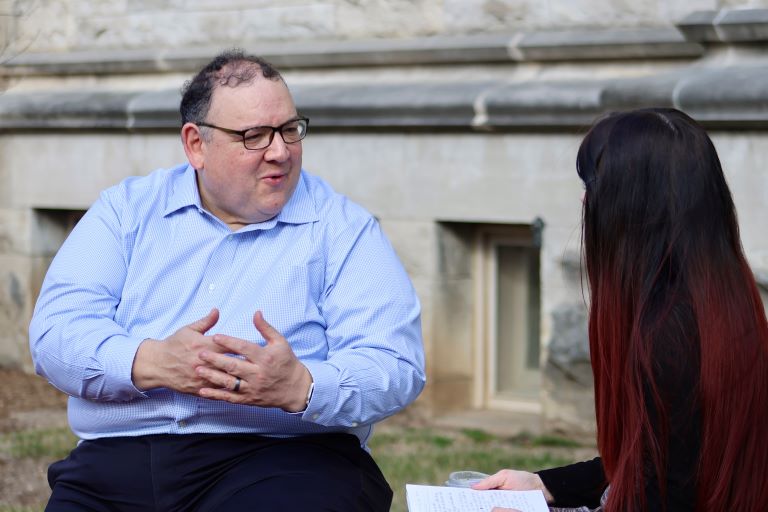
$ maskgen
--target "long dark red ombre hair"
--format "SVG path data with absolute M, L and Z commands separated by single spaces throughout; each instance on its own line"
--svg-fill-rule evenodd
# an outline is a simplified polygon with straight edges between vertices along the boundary
M 713 144 L 703 129 L 687 115 L 675 109 L 646 109 L 609 115 L 595 123 L 578 151 L 577 169 L 586 189 L 583 206 L 583 249 L 591 296 L 589 335 L 595 388 L 598 445 L 610 487 L 607 511 L 644 510 L 648 460 L 655 466 L 660 491 L 664 497 L 667 459 L 668 408 L 654 373 L 660 329 L 671 323 L 669 317 L 684 302 L 688 320 L 676 342 L 691 345 L 699 356 L 681 364 L 697 365 L 691 398 L 698 401 L 701 422 L 699 463 L 696 473 L 696 510 L 763 510 L 768 504 L 768 326 L 756 284 L 741 247 L 734 204 Z

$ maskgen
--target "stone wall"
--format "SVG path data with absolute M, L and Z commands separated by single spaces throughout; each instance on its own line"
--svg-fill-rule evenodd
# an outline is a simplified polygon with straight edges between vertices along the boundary
M 305 166 L 377 215 L 413 280 L 422 301 L 429 384 L 418 404 L 432 415 L 451 408 L 483 407 L 476 361 L 477 287 L 473 233 L 478 224 L 529 225 L 537 218 L 544 220 L 541 249 L 541 313 L 542 373 L 541 409 L 547 430 L 589 434 L 594 426 L 585 321 L 585 296 L 579 266 L 579 222 L 581 189 L 572 165 L 585 127 L 605 111 L 652 105 L 676 106 L 707 125 L 720 152 L 739 212 L 745 251 L 758 276 L 768 275 L 768 239 L 764 236 L 768 183 L 768 63 L 765 54 L 768 26 L 768 2 L 728 1 L 611 2 L 555 0 L 549 2 L 486 0 L 362 1 L 150 1 L 0 1 L 0 41 L 4 46 L 0 76 L 7 90 L 0 97 L 0 307 L 0 365 L 30 366 L 25 331 L 45 267 L 71 226 L 102 189 L 125 177 L 173 165 L 184 159 L 178 135 L 179 86 L 221 47 L 239 44 L 270 59 L 283 69 L 301 112 L 311 118 L 311 134 L 305 141 Z
M 3 0 L 0 4 L 6 35 L 1 39 L 12 43 L 13 52 L 49 52 L 106 49 L 172 48 L 229 45 L 235 42 L 248 45 L 257 42 L 343 39 L 406 38 L 442 35 L 455 35 L 580 26 L 603 27 L 630 27 L 667 25 L 694 11 L 728 8 L 751 8 L 768 6 L 766 0 L 669 0 L 665 1 L 593 0 L 433 0 L 261 0 L 257 2 L 246 0 Z

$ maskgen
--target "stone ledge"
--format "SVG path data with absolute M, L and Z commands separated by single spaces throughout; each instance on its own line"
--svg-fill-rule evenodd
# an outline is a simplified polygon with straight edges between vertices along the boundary
M 552 81 L 536 80 L 516 83 L 494 82 L 395 83 L 298 85 L 292 89 L 300 111 L 311 118 L 313 129 L 402 129 L 503 131 L 522 129 L 568 129 L 585 127 L 603 112 L 654 105 L 680 108 L 707 125 L 725 129 L 768 129 L 768 66 L 755 65 L 714 68 L 695 67 L 638 78 Z M 180 123 L 178 111 L 179 91 L 167 90 L 154 92 L 116 93 L 95 92 L 39 93 L 9 93 L 0 96 L 0 130 L 59 129 L 114 129 L 119 130 L 178 129 Z
M 687 41 L 679 31 L 673 28 L 642 28 L 640 29 L 592 30 L 576 30 L 557 32 L 540 32 L 525 34 L 515 48 L 521 54 L 524 61 L 581 60 L 627 59 L 682 58 L 698 57 L 703 54 L 703 48 L 700 44 Z
M 768 9 L 724 9 L 719 11 L 711 10 L 697 11 L 692 13 L 676 24 L 687 40 L 694 42 L 723 43 L 739 43 L 768 41 Z
M 617 30 L 579 30 L 461 36 L 441 36 L 399 40 L 315 41 L 311 42 L 242 44 L 246 49 L 263 57 L 281 69 L 368 66 L 468 64 L 531 61 L 638 59 L 659 58 L 688 58 L 702 55 L 703 47 L 697 43 L 686 41 L 675 27 L 661 28 Z M 47 75 L 52 76 L 176 72 L 190 73 L 200 69 L 221 47 L 183 49 L 103 51 L 76 51 L 64 53 L 34 53 L 18 55 L 6 61 L 0 69 L 0 75 Z

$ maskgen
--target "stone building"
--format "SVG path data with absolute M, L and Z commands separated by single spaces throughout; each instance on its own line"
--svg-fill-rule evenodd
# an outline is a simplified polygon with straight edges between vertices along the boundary
M 0 236 L 0 365 L 28 368 L 27 326 L 44 271 L 65 235 L 101 190 L 124 178 L 183 161 L 177 108 L 181 83 L 220 49 L 237 46 L 266 57 L 283 71 L 301 112 L 311 118 L 310 135 L 305 141 L 305 167 L 375 213 L 400 255 L 422 299 L 429 384 L 413 411 L 431 418 L 503 423 L 529 417 L 547 430 L 589 435 L 594 427 L 585 320 L 586 289 L 582 287 L 579 261 L 581 188 L 574 169 L 576 148 L 588 124 L 604 111 L 652 105 L 679 107 L 708 126 L 720 153 L 737 204 L 746 254 L 763 286 L 768 269 L 768 239 L 763 235 L 768 203 L 768 1 L 726 0 L 420 0 L 100 0 L 0 0 Z

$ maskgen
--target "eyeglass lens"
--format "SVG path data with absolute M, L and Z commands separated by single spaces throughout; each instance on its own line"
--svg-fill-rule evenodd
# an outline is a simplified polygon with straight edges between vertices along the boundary
M 243 135 L 244 144 L 247 149 L 262 149 L 270 145 L 274 136 L 275 131 L 279 131 L 285 143 L 288 144 L 297 142 L 301 140 L 305 137 L 307 130 L 307 123 L 304 119 L 290 121 L 276 128 L 268 127 L 257 127 L 246 131 Z

